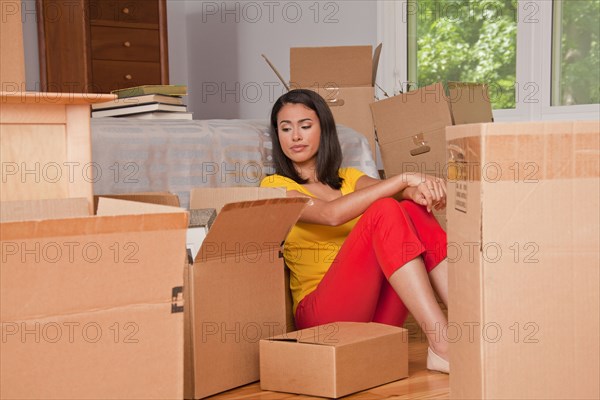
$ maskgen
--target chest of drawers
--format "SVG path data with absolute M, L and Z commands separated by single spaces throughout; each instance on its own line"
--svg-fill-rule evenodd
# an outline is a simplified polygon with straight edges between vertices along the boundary
M 106 93 L 116 89 L 134 86 L 153 84 L 168 84 L 168 57 L 166 11 L 166 0 L 75 0 L 67 2 L 63 0 L 37 0 L 37 8 L 39 28 L 41 91 Z

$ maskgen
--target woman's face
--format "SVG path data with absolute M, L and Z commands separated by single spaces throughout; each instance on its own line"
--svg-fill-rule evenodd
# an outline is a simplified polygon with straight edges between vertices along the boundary
M 287 103 L 281 108 L 277 116 L 277 130 L 280 143 L 283 152 L 296 166 L 309 166 L 314 165 L 319 147 L 321 135 L 320 121 L 315 111 L 301 104 L 291 104 Z

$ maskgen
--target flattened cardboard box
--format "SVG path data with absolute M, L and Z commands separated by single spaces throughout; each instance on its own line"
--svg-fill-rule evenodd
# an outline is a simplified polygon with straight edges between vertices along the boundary
M 100 199 L 98 216 L 89 216 L 79 199 L 63 199 L 55 201 L 62 218 L 28 220 L 25 212 L 29 207 L 23 203 L 20 213 L 22 220 L 1 223 L 0 315 L 2 327 L 2 341 L 0 345 L 0 398 L 17 399 L 175 399 L 183 397 L 183 318 L 181 297 L 187 213 L 174 207 L 155 206 L 138 215 L 138 203 L 107 199 Z M 65 217 L 65 209 L 72 206 L 71 218 Z M 40 218 L 39 212 L 32 218 Z
M 599 345 L 600 319 L 600 212 L 600 121 L 568 121 L 461 125 L 447 128 L 449 162 L 458 180 L 450 183 L 448 195 L 449 321 L 457 335 L 450 345 L 450 394 L 453 399 L 599 399 L 600 353 Z
M 373 103 L 371 109 L 386 176 L 389 177 L 406 172 L 420 172 L 445 178 L 447 175 L 445 127 L 453 125 L 493 121 L 492 110 L 485 85 L 457 82 L 448 82 L 449 95 L 447 95 L 442 84 L 438 83 Z M 446 225 L 445 210 L 433 212 L 444 229 Z
M 222 205 L 232 198 L 272 197 L 286 195 L 284 190 L 253 188 L 233 188 L 228 189 L 196 189 L 191 194 L 191 208 L 213 208 L 221 210 L 210 229 L 190 270 L 189 283 L 191 332 L 188 352 L 192 357 L 186 361 L 193 369 L 193 381 L 186 385 L 186 396 L 198 399 L 255 381 L 259 380 L 259 340 L 286 331 L 286 290 L 283 260 L 281 256 L 281 244 L 305 207 L 308 199 L 294 198 L 271 198 Z
M 310 89 L 320 94 L 330 107 L 336 122 L 351 128 L 363 134 L 368 139 L 374 159 L 376 159 L 376 148 L 375 135 L 371 113 L 369 106 L 375 99 L 374 87 L 381 49 L 381 44 L 373 51 L 372 46 L 299 47 L 290 49 L 290 81 L 289 85 L 284 81 L 280 74 L 267 58 L 267 62 L 288 90 L 298 88 Z
M 261 389 L 335 398 L 408 377 L 408 334 L 406 329 L 375 323 L 338 322 L 293 332 L 266 339 L 260 341 L 260 367 Z

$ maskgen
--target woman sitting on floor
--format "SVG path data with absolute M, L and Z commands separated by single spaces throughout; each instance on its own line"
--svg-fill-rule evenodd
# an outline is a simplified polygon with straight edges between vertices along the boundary
M 430 211 L 445 208 L 446 188 L 443 179 L 416 173 L 406 173 L 383 180 L 376 180 L 353 168 L 340 168 L 342 156 L 333 115 L 324 100 L 314 91 L 299 89 L 284 94 L 274 104 L 271 115 L 271 131 L 276 174 L 265 178 L 260 185 L 264 187 L 285 187 L 289 196 L 307 196 L 312 199 L 287 238 L 284 249 L 284 258 L 291 271 L 290 287 L 293 295 L 296 326 L 300 329 L 338 321 L 373 322 L 402 326 L 410 310 L 423 329 L 429 341 L 427 369 L 449 373 L 448 344 L 438 332 L 447 325 L 447 320 L 436 299 L 434 289 L 447 306 L 447 285 L 446 235 Z

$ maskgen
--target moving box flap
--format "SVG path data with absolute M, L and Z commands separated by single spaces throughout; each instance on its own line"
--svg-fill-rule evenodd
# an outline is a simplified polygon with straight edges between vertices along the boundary
M 376 84 L 376 80 L 380 58 L 381 53 L 382 49 L 382 43 L 380 43 L 376 48 L 373 56 L 372 75 L 372 80 L 371 85 L 374 87 Z
M 22 221 L 29 220 L 58 219 L 90 216 L 88 200 L 85 198 L 73 198 L 69 199 L 54 199 L 21 201 L 12 201 L 2 202 L 0 208 L 0 222 Z
M 162 209 L 170 208 L 165 206 L 156 206 L 160 209 L 144 214 L 132 214 L 125 211 L 124 215 L 111 214 L 104 216 L 97 216 L 75 217 L 69 218 L 67 223 L 62 219 L 56 219 L 0 222 L 0 241 L 28 240 L 58 237 L 67 237 L 83 235 L 110 234 L 117 232 L 127 232 L 131 234 L 137 234 L 141 232 L 167 230 L 185 230 L 188 226 L 188 213 L 182 209 L 178 212 L 166 212 Z
M 372 86 L 373 67 L 372 54 L 372 46 L 341 46 L 337 47 L 316 47 L 290 48 L 290 86 L 297 88 L 304 88 L 330 86 L 343 87 Z
M 230 187 L 226 188 L 197 188 L 192 190 L 190 196 L 190 209 L 194 209 L 215 208 L 218 214 L 225 204 L 236 202 L 286 197 L 286 190 L 282 188 L 241 187 Z
M 450 110 L 442 83 L 439 83 L 372 103 L 371 108 L 380 147 L 404 138 L 414 136 L 452 125 L 452 120 Z
M 373 322 L 366 323 L 352 322 L 336 322 L 293 332 L 286 333 L 265 340 L 295 342 L 307 344 L 327 345 L 334 347 L 339 347 L 364 341 L 372 338 L 390 335 L 402 334 L 405 329 Z
M 491 103 L 488 92 L 488 86 L 484 84 L 461 82 L 448 82 L 449 97 L 453 123 L 455 125 L 475 123 L 482 123 L 493 122 L 493 116 Z
M 187 211 L 180 208 L 149 203 L 143 203 L 110 198 L 100 197 L 98 204 L 97 216 L 137 215 L 142 214 L 157 214 L 180 213 L 187 213 Z
M 309 201 L 309 198 L 279 198 L 226 204 L 221 210 L 203 242 L 196 259 L 201 261 L 219 257 L 223 259 L 228 255 L 244 253 L 245 254 L 266 250 L 270 251 L 279 250 L 289 231 L 296 222 Z
M 94 196 L 94 211 L 96 212 L 98 205 L 98 200 L 100 197 L 117 199 L 162 205 L 176 207 L 180 207 L 179 199 L 177 195 L 169 192 L 141 192 L 139 193 L 118 194 L 102 195 L 98 195 Z
M 290 87 L 284 79 L 280 73 L 270 60 L 268 58 L 265 54 L 261 54 L 261 55 L 265 60 L 268 65 L 278 78 L 288 92 L 290 89 Z

